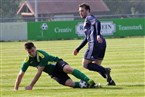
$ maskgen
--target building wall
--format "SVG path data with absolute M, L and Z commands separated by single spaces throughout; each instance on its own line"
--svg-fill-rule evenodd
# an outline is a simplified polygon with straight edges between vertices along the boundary
M 18 23 L 0 23 L 0 41 L 16 41 L 23 40 L 27 40 L 27 23 L 25 22 L 22 22 Z

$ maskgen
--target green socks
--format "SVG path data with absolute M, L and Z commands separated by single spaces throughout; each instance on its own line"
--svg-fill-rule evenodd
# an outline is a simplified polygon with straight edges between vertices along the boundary
M 75 82 L 73 88 L 80 88 L 79 82 Z
M 74 69 L 72 75 L 79 79 L 80 79 L 87 82 L 90 80 L 87 76 L 78 70 L 76 69 Z

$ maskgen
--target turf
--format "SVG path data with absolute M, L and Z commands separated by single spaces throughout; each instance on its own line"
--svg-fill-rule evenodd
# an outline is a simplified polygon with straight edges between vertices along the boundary
M 78 46 L 81 42 L 81 40 L 70 40 L 48 41 L 34 41 L 37 47 L 37 49 L 41 49 L 46 51 L 53 55 L 58 56 L 62 58 L 69 63 L 72 67 L 77 68 L 80 70 L 95 81 L 101 83 L 103 87 L 102 88 L 88 89 L 75 89 L 67 87 L 60 85 L 48 76 L 47 74 L 43 73 L 41 77 L 38 81 L 34 87 L 32 91 L 25 91 L 24 88 L 26 86 L 31 82 L 33 77 L 34 77 L 36 70 L 36 69 L 32 67 L 28 68 L 28 69 L 22 81 L 20 86 L 19 91 L 15 92 L 13 89 L 16 77 L 20 69 L 22 61 L 23 61 L 26 55 L 26 53 L 23 46 L 24 42 L 0 42 L 1 49 L 0 50 L 0 67 L 1 71 L 0 76 L 1 81 L 0 88 L 1 97 L 144 97 L 145 95 L 145 79 L 144 75 L 145 71 L 144 65 L 145 66 L 144 60 L 145 58 L 145 53 L 144 55 L 145 49 L 144 50 L 145 44 L 145 38 L 143 37 L 134 37 L 132 38 L 123 38 L 107 39 L 107 49 L 106 54 L 104 60 L 102 64 L 103 66 L 112 68 L 112 70 L 111 74 L 113 78 L 116 82 L 117 86 L 106 86 L 106 80 L 101 77 L 98 73 L 89 71 L 85 69 L 82 67 L 81 62 L 83 55 L 87 46 L 80 51 L 78 55 L 79 56 L 73 56 L 72 53 L 73 49 Z M 73 80 L 78 81 L 80 81 L 79 80 L 70 75 Z

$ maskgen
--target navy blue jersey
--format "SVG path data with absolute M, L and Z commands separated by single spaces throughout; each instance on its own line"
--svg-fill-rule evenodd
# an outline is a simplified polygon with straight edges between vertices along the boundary
M 88 43 L 89 46 L 93 46 L 98 43 L 97 39 L 97 35 L 100 35 L 101 28 L 101 24 L 99 20 L 97 20 L 95 16 L 91 15 L 87 16 L 84 22 L 84 29 L 85 37 L 83 41 L 80 46 L 76 49 L 78 51 L 83 47 L 85 46 L 88 41 Z

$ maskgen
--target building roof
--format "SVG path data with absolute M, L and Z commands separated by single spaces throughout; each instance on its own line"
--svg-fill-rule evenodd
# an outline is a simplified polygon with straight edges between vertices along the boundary
M 104 0 L 37 0 L 38 3 L 36 4 L 38 5 L 37 8 L 38 9 L 37 12 L 39 14 L 54 14 L 69 13 L 77 13 L 78 11 L 78 5 L 85 2 L 86 3 L 88 3 L 90 5 L 92 13 L 93 12 L 102 12 L 109 11 L 108 7 L 106 5 L 103 1 Z M 25 0 L 21 5 L 18 11 L 17 10 L 17 14 L 21 13 L 24 6 L 27 6 L 30 12 L 30 13 L 34 15 L 35 13 L 35 0 Z

